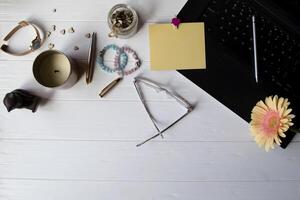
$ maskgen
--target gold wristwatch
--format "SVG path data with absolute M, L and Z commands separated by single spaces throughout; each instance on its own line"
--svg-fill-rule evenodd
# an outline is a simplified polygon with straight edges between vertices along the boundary
M 17 56 L 21 56 L 26 55 L 36 50 L 41 47 L 42 43 L 42 41 L 39 30 L 38 29 L 36 26 L 26 21 L 20 21 L 17 26 L 10 31 L 5 37 L 3 40 L 3 42 L 1 45 L 0 49 L 4 52 L 11 55 Z M 9 47 L 8 42 L 9 40 L 17 31 L 26 26 L 30 26 L 33 27 L 34 30 L 36 35 L 35 39 L 32 40 L 29 49 L 22 52 L 17 52 L 19 53 L 9 51 Z

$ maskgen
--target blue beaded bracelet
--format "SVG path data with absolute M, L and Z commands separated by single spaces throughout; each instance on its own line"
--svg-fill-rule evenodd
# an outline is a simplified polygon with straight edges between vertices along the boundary
M 101 50 L 99 55 L 96 60 L 97 64 L 98 63 L 102 70 L 107 71 L 105 72 L 113 73 L 117 71 L 123 71 L 126 66 L 128 62 L 128 57 L 126 53 L 120 48 L 116 45 L 112 44 L 104 47 L 103 50 Z M 114 68 L 112 68 L 104 64 L 104 56 L 107 50 L 109 50 L 110 49 L 114 50 L 116 51 L 116 55 L 114 61 Z

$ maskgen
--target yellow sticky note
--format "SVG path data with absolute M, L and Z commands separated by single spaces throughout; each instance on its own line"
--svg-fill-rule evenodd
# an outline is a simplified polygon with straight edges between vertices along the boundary
M 169 24 L 153 24 L 149 25 L 150 56 L 151 68 L 153 70 L 165 70 L 188 69 L 206 69 L 205 47 L 204 23 L 181 23 L 177 30 L 171 23 Z

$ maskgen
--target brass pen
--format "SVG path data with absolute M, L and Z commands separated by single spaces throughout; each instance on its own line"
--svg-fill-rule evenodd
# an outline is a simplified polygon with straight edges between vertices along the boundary
M 86 73 L 86 82 L 87 84 L 91 83 L 93 75 L 94 69 L 94 65 L 96 54 L 96 34 L 94 31 L 92 35 L 92 40 L 91 45 L 89 50 L 88 59 L 88 69 Z
M 102 97 L 108 93 L 112 88 L 116 86 L 119 81 L 122 80 L 122 77 L 120 77 L 114 80 L 110 83 L 100 92 L 99 96 Z

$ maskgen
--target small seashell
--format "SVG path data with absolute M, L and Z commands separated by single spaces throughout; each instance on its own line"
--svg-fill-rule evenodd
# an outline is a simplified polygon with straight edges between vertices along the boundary
M 56 25 L 52 25 L 51 30 L 54 31 L 56 30 Z
M 46 34 L 47 37 L 50 37 L 51 33 L 50 31 L 47 31 Z
M 64 30 L 66 29 L 63 29 L 59 32 L 63 35 L 64 35 L 66 31 Z
M 49 43 L 48 46 L 49 49 L 53 49 L 55 45 L 53 43 Z
M 87 38 L 91 38 L 91 34 L 90 33 L 86 33 L 88 34 L 85 34 L 86 39 Z
M 70 33 L 74 33 L 75 31 L 73 27 L 72 27 L 68 29 L 69 34 Z
M 79 48 L 78 46 L 74 46 L 74 50 L 76 51 L 80 49 Z

